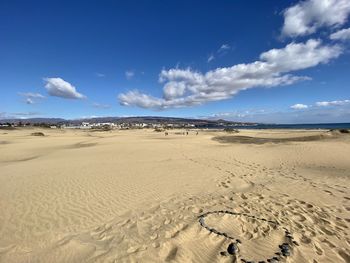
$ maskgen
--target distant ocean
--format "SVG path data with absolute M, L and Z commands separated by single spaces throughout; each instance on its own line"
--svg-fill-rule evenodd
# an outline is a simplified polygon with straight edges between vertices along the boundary
M 234 126 L 234 128 L 241 129 L 350 129 L 350 123 L 323 123 L 319 124 L 261 124 L 249 126 Z

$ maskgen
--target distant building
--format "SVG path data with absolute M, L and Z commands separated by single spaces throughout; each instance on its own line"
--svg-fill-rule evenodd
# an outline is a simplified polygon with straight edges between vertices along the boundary
M 91 129 L 91 126 L 89 122 L 82 122 L 82 123 L 80 127 L 82 129 Z

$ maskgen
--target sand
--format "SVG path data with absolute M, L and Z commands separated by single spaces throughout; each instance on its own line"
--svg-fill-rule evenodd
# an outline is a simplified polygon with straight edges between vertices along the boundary
M 350 262 L 350 135 L 317 131 L 289 130 L 243 130 L 236 134 L 227 134 L 223 132 L 191 131 L 187 137 L 176 131 L 169 131 L 169 136 L 150 130 L 135 130 L 98 132 L 74 130 L 44 129 L 18 129 L 9 131 L 0 130 L 0 262 L 203 262 L 258 262 L 277 257 L 280 262 Z M 237 244 L 238 251 L 234 256 L 227 253 L 227 246 L 237 239 L 241 242 Z M 290 249 L 290 256 L 275 255 L 281 252 L 279 245 L 287 243 Z M 30 136 L 35 132 L 43 132 L 46 136 Z M 206 229 L 200 222 L 205 222 Z

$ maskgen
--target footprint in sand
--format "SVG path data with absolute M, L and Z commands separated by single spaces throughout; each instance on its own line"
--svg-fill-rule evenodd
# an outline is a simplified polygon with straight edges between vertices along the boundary
M 323 251 L 319 245 L 315 243 L 314 246 L 315 252 L 319 255 L 321 255 L 319 256 L 323 255 L 324 252 Z
M 159 253 L 159 257 L 166 262 L 171 261 L 174 259 L 175 259 L 178 249 L 178 247 L 170 243 L 164 243 Z
M 300 240 L 301 240 L 302 243 L 306 244 L 310 244 L 311 243 L 311 239 L 308 237 L 303 235 Z
M 236 256 L 241 259 L 242 262 L 262 262 L 262 259 L 266 260 L 275 257 L 278 259 L 282 254 L 280 251 L 281 244 L 285 244 L 286 248 L 284 251 L 285 255 L 290 255 L 290 249 L 294 244 L 291 239 L 287 238 L 287 234 L 290 235 L 289 231 L 285 230 L 278 226 L 275 222 L 264 219 L 261 219 L 253 215 L 242 213 L 236 213 L 228 211 L 219 211 L 215 212 L 209 213 L 201 217 L 199 221 L 201 226 L 206 230 L 218 236 L 222 236 L 228 240 L 234 241 L 238 246 L 238 251 Z M 252 251 L 256 251 L 258 249 L 260 253 L 252 253 Z M 277 251 L 279 254 L 275 255 Z M 224 252 L 222 255 L 226 255 Z
M 127 253 L 130 254 L 137 252 L 139 249 L 139 247 L 137 246 L 133 246 L 135 247 L 130 247 L 127 249 Z
M 339 250 L 338 254 L 340 254 L 338 255 L 346 261 L 344 262 L 350 262 L 350 255 L 343 250 Z

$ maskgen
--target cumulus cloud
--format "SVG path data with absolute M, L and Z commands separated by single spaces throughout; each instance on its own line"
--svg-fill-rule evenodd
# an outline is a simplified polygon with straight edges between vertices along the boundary
M 350 40 L 350 28 L 346 28 L 348 29 L 343 29 L 336 32 L 330 35 L 330 39 L 335 40 Z
M 163 106 L 163 100 L 149 95 L 143 94 L 136 90 L 134 90 L 128 92 L 124 94 L 123 93 L 118 96 L 121 105 L 126 106 L 136 106 L 144 108 L 162 108 Z
M 91 105 L 95 108 L 102 109 L 107 109 L 111 108 L 111 105 L 106 104 L 94 103 Z
M 311 39 L 304 43 L 291 43 L 280 49 L 272 49 L 260 55 L 260 60 L 246 64 L 238 64 L 231 67 L 221 68 L 206 72 L 205 74 L 189 69 L 176 69 L 162 70 L 159 77 L 159 82 L 164 83 L 163 90 L 163 97 L 159 98 L 144 94 L 136 90 L 121 94 L 118 97 L 121 105 L 134 106 L 145 108 L 162 109 L 197 105 L 212 101 L 224 100 L 232 97 L 240 91 L 256 87 L 271 87 L 283 85 L 289 85 L 298 81 L 311 79 L 307 77 L 290 75 L 290 72 L 304 69 L 328 62 L 332 59 L 337 57 L 341 54 L 342 50 L 338 45 L 322 45 L 320 40 Z
M 38 102 L 40 100 L 45 98 L 45 96 L 44 96 L 39 93 L 24 92 L 20 92 L 17 94 L 23 97 L 24 97 L 24 102 L 27 104 L 34 104 Z
M 341 106 L 343 105 L 350 104 L 350 100 L 338 100 L 334 101 L 328 101 L 316 102 L 316 106 L 322 107 L 333 106 Z
M 125 72 L 125 75 L 126 79 L 130 80 L 131 79 L 133 78 L 135 74 L 134 71 L 130 70 L 129 70 Z
M 325 27 L 338 27 L 346 23 L 348 15 L 350 14 L 350 0 L 306 0 L 299 3 L 288 8 L 283 12 L 284 18 L 284 23 L 282 31 L 282 35 L 287 36 L 293 37 L 307 35 L 314 33 L 318 28 Z
M 81 99 L 86 98 L 86 96 L 76 91 L 76 88 L 68 82 L 60 78 L 45 78 L 44 81 L 46 82 L 45 87 L 50 95 L 67 99 Z
M 308 107 L 308 105 L 302 104 L 294 104 L 296 105 L 292 105 L 290 108 L 298 110 L 301 109 L 307 109 Z

